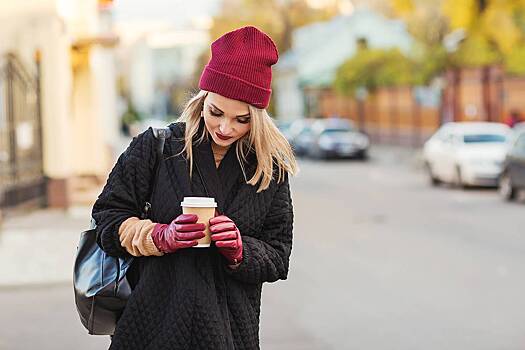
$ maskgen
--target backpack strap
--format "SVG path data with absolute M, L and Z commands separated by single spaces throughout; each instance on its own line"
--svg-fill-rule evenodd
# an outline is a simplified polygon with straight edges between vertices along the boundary
M 145 219 L 148 218 L 148 215 L 151 208 L 151 203 L 153 194 L 156 187 L 158 175 L 160 164 L 163 160 L 163 155 L 164 147 L 166 139 L 171 138 L 172 132 L 170 128 L 152 128 L 153 134 L 157 141 L 156 144 L 156 154 L 157 154 L 154 171 L 154 177 L 150 183 L 149 196 L 149 200 L 146 202 L 141 215 L 141 219 Z
M 171 138 L 172 134 L 172 133 L 171 129 L 167 127 L 165 128 L 154 128 L 152 127 L 153 134 L 156 139 L 158 140 L 156 149 L 157 151 L 157 155 L 160 156 L 163 154 L 164 144 L 165 144 L 165 140 Z

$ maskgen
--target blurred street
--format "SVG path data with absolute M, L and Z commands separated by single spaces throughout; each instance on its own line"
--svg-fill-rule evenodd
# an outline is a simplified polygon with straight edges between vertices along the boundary
M 109 336 L 89 336 L 77 316 L 72 283 L 73 267 L 80 233 L 88 227 L 92 207 L 114 166 L 136 158 L 133 151 L 118 160 L 134 138 L 149 127 L 164 127 L 176 121 L 204 118 L 208 133 L 231 136 L 228 142 L 249 140 L 260 162 L 267 151 L 293 168 L 292 151 L 299 159 L 300 175 L 290 178 L 295 215 L 294 240 L 288 280 L 264 285 L 259 342 L 264 350 L 525 350 L 525 333 L 525 179 L 525 1 L 365 0 L 153 0 L 146 2 L 130 0 L 35 0 L 27 1 L 0 1 L 0 292 L 0 350 L 108 349 Z M 230 144 L 213 139 L 213 157 L 218 165 Z M 122 177 L 136 181 L 124 189 L 142 187 L 140 174 L 123 166 Z M 263 114 L 249 110 L 254 122 L 242 121 L 249 105 L 266 110 Z M 289 144 L 274 141 L 272 121 Z M 147 142 L 138 142 L 137 154 L 145 154 Z M 224 98 L 227 104 L 212 104 L 215 97 Z M 107 187 L 117 197 L 121 186 Z M 233 41 L 239 33 L 255 33 Z M 119 210 L 133 202 L 116 203 Z
M 414 167 L 414 163 L 385 152 L 380 159 L 373 158 L 370 164 L 341 162 L 303 163 L 301 174 L 294 183 L 294 200 L 297 216 L 292 266 L 289 281 L 276 288 L 267 288 L 266 300 L 281 300 L 273 318 L 269 309 L 264 316 L 276 320 L 278 315 L 288 315 L 281 327 L 291 322 L 319 339 L 319 349 L 522 349 L 525 342 L 524 281 L 521 277 L 525 271 L 525 243 L 523 239 L 524 218 L 522 205 L 504 203 L 494 190 L 463 190 L 448 188 L 431 188 L 422 172 Z M 263 320 L 263 327 L 272 324 Z
M 419 164 L 419 155 L 407 151 L 382 147 L 373 149 L 370 162 L 344 161 L 319 162 L 307 160 L 301 161 L 302 171 L 292 182 L 295 215 L 294 244 L 288 281 L 264 285 L 261 325 L 261 348 L 274 350 L 371 349 L 445 349 L 449 350 L 522 349 L 525 342 L 525 279 L 525 242 L 522 238 L 524 222 L 522 203 L 505 203 L 494 190 L 463 190 L 445 187 L 431 188 Z M 6 221 L 0 237 L 0 349 L 103 349 L 110 343 L 107 337 L 87 336 L 76 314 L 70 280 L 73 257 L 79 232 L 88 221 L 89 210 L 80 208 L 69 212 L 45 211 Z M 47 221 L 57 223 L 55 232 Z

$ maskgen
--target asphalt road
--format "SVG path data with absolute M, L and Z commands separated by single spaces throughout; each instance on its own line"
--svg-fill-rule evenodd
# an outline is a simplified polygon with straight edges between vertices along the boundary
M 261 325 L 261 349 L 289 350 L 338 349 L 512 350 L 525 348 L 525 203 L 504 203 L 494 190 L 462 190 L 444 187 L 432 188 L 419 168 L 415 167 L 412 158 L 382 150 L 368 162 L 323 162 L 301 161 L 301 174 L 291 182 L 295 213 L 294 243 L 289 279 L 264 286 Z M 0 289 L 0 349 L 105 349 L 109 343 L 107 337 L 87 336 L 80 324 L 75 313 L 71 288 L 68 284 Z
M 432 188 L 420 169 L 398 157 L 382 156 L 368 163 L 328 162 L 308 162 L 303 164 L 302 173 L 293 183 L 296 216 L 294 257 L 288 282 L 267 288 L 265 298 L 280 301 L 281 307 L 266 311 L 267 325 L 284 310 L 293 316 L 294 324 L 315 336 L 324 349 L 470 349 L 525 349 L 525 205 L 504 203 L 494 190 L 471 189 L 467 191 L 444 187 Z

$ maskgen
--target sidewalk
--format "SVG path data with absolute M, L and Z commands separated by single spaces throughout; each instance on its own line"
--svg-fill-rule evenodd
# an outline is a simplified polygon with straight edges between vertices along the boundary
M 91 207 L 76 207 L 67 211 L 51 209 L 39 210 L 6 219 L 0 229 L 0 288 L 32 285 L 72 283 L 73 265 L 80 233 L 88 227 Z
M 0 326 L 4 328 L 0 335 L 0 349 L 23 349 L 36 348 L 41 349 L 74 348 L 79 350 L 96 349 L 106 349 L 109 345 L 109 336 L 89 336 L 79 321 L 74 305 L 72 283 L 72 269 L 80 232 L 89 226 L 90 207 L 79 207 L 68 211 L 56 210 L 40 210 L 7 219 L 0 231 L 0 310 Z M 330 348 L 298 325 L 297 320 L 289 317 L 274 318 L 277 310 L 282 311 L 283 307 L 278 294 L 272 294 L 272 286 L 265 287 L 264 306 L 261 322 L 261 346 L 265 349 L 309 350 L 313 349 L 326 350 Z M 28 327 L 27 320 L 39 320 L 43 322 L 37 327 Z M 52 323 L 50 317 L 51 313 L 53 317 Z
M 46 285 L 72 283 L 72 270 L 78 242 L 81 232 L 88 228 L 92 206 L 81 206 L 72 208 L 66 211 L 53 209 L 37 210 L 29 213 L 6 219 L 0 229 L 0 288 L 28 285 Z M 370 154 L 370 162 L 379 162 L 392 165 L 408 166 L 414 170 L 422 167 L 421 149 L 396 146 L 380 145 L 373 145 Z
M 416 148 L 405 146 L 378 144 L 372 144 L 370 151 L 370 158 L 372 161 L 376 160 L 380 160 L 382 163 L 390 165 L 399 165 L 408 166 L 413 169 L 422 169 L 424 165 L 422 148 Z

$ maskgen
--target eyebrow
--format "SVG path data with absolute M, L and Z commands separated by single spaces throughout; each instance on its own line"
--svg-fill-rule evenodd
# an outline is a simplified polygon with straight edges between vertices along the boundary
M 212 103 L 210 103 L 211 106 L 219 111 L 219 112 L 224 114 L 224 112 L 219 108 Z M 249 120 L 250 114 L 250 113 L 247 114 L 235 116 L 238 117 L 248 117 Z

